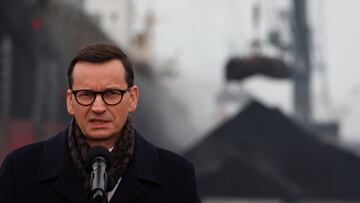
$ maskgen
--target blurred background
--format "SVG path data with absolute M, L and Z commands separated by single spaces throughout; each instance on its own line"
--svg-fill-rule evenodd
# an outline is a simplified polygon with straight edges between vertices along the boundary
M 360 115 L 360 83 L 357 79 L 360 72 L 357 51 L 360 41 L 360 28 L 356 22 L 359 17 L 360 2 L 355 0 L 271 0 L 199 0 L 195 1 L 131 0 L 2 0 L 0 4 L 0 162 L 8 152 L 29 143 L 49 138 L 65 128 L 71 119 L 66 112 L 65 99 L 67 86 L 66 73 L 68 64 L 78 49 L 90 43 L 102 41 L 115 43 L 127 52 L 135 64 L 135 78 L 140 90 L 140 102 L 137 110 L 133 115 L 136 127 L 147 139 L 160 146 L 184 155 L 194 164 L 200 192 L 204 203 L 267 202 L 360 202 L 360 126 L 358 122 Z

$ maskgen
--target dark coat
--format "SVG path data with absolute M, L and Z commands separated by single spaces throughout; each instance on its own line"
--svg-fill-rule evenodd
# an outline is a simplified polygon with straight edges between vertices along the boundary
M 46 203 L 87 203 L 88 201 L 79 178 L 76 174 L 73 164 L 70 157 L 67 142 L 67 131 L 65 131 L 48 140 L 23 147 L 8 155 L 4 161 L 0 169 L 0 203 L 23 203 L 27 202 Z M 151 203 L 199 203 L 200 199 L 197 191 L 193 168 L 191 164 L 183 158 L 171 152 L 155 147 L 138 134 L 136 134 L 135 141 L 134 157 L 120 183 L 110 202 L 111 203 L 140 203 L 144 202 Z

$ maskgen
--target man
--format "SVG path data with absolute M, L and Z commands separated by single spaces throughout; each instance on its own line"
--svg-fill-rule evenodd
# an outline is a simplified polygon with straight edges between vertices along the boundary
M 155 147 L 144 139 L 134 128 L 128 113 L 135 111 L 139 95 L 139 89 L 134 83 L 134 75 L 131 64 L 127 56 L 118 48 L 109 44 L 100 43 L 85 47 L 74 57 L 69 66 L 68 73 L 69 88 L 67 92 L 67 110 L 74 118 L 66 130 L 48 140 L 23 147 L 13 152 L 7 156 L 0 169 L 0 203 L 22 203 L 26 202 L 47 203 L 87 203 L 90 192 L 90 177 L 86 164 L 86 155 L 90 148 L 96 146 L 106 147 L 110 152 L 112 163 L 108 171 L 107 196 L 104 203 L 107 199 L 110 203 L 142 202 L 167 203 L 179 202 L 184 203 L 195 203 L 200 202 L 196 186 L 193 166 L 183 158 L 166 150 Z

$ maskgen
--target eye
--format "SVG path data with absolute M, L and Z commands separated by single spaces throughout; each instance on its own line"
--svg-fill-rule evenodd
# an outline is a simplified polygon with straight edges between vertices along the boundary
M 84 90 L 80 91 L 77 93 L 78 98 L 79 97 L 89 97 L 93 96 L 93 95 L 92 91 Z
M 121 95 L 121 93 L 119 91 L 115 90 L 107 90 L 104 92 L 104 96 L 114 96 Z

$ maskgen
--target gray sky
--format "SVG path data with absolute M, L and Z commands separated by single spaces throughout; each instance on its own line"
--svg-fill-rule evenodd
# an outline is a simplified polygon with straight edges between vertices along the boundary
M 256 0 L 185 0 L 179 1 L 157 0 L 137 0 L 136 5 L 138 18 L 148 9 L 155 9 L 157 20 L 155 35 L 155 52 L 157 58 L 162 59 L 174 56 L 178 57 L 178 68 L 182 77 L 190 80 L 203 81 L 207 84 L 211 84 L 208 89 L 217 89 L 224 84 L 223 77 L 223 67 L 229 56 L 235 54 L 244 56 L 249 54 L 249 40 L 257 33 L 262 36 L 269 27 L 277 24 L 276 15 L 271 9 L 285 7 L 290 1 L 283 0 L 263 1 L 261 25 L 258 32 L 255 31 L 251 21 L 251 7 Z M 360 118 L 360 83 L 357 78 L 360 74 L 360 63 L 357 50 L 360 43 L 360 27 L 357 22 L 359 15 L 360 1 L 354 0 L 312 0 L 310 5 L 309 12 L 310 27 L 313 33 L 314 49 L 327 68 L 327 79 L 329 95 L 329 99 L 325 99 L 319 93 L 319 89 L 314 89 L 314 107 L 319 115 L 328 116 L 340 119 L 342 139 L 349 140 L 355 139 L 360 141 L 360 128 L 357 122 Z M 277 106 L 288 113 L 292 113 L 292 84 L 288 81 L 277 81 L 260 77 L 256 77 L 243 84 L 245 88 L 268 105 Z M 318 83 L 320 77 L 316 68 L 314 78 Z M 325 103 L 331 105 L 326 107 Z

